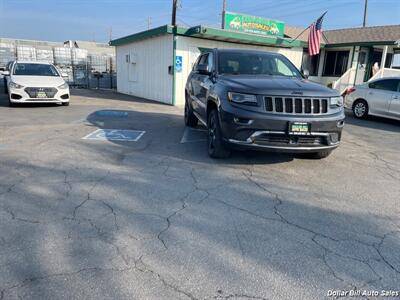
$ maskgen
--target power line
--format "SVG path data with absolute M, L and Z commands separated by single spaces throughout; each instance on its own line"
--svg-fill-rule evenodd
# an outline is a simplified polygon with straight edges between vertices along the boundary
M 317 8 L 306 10 L 301 11 L 297 11 L 293 13 L 281 15 L 278 16 L 278 18 L 282 18 L 291 16 L 296 15 L 309 13 L 317 11 L 321 11 L 343 6 L 343 4 L 334 4 L 336 5 L 326 6 L 322 6 Z M 351 4 L 360 3 L 357 1 L 358 2 L 353 1 L 349 1 L 351 2 L 347 2 L 347 4 Z

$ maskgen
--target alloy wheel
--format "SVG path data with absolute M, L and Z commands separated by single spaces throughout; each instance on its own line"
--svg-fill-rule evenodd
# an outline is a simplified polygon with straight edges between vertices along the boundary
M 209 149 L 214 149 L 216 136 L 215 135 L 216 129 L 216 125 L 215 121 L 213 117 L 211 117 L 210 120 L 209 129 L 208 127 L 209 139 Z
M 361 117 L 365 115 L 367 107 L 366 109 L 366 107 L 364 103 L 362 102 L 357 103 L 354 107 L 354 112 L 357 117 Z

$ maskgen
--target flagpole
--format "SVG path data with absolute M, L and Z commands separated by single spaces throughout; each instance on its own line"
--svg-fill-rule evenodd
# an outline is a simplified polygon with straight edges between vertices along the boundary
M 298 39 L 298 37 L 300 37 L 306 30 L 310 28 L 312 24 L 310 25 L 306 28 L 299 34 L 293 39 L 287 43 L 291 43 Z M 325 11 L 321 16 L 320 18 L 324 16 L 328 11 Z M 323 33 L 322 31 L 322 33 L 323 35 L 326 40 L 327 41 L 328 41 Z
M 328 45 L 329 43 L 329 41 L 325 35 L 323 31 L 322 30 L 322 35 L 325 40 Z
M 287 43 L 291 43 L 298 39 L 305 31 L 311 27 L 311 25 L 308 26 L 308 27 L 303 30 L 303 31 L 290 41 Z

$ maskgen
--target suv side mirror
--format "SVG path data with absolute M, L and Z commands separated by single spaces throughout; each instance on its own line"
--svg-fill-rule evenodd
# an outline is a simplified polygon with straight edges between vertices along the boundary
M 197 68 L 198 73 L 204 75 L 210 75 L 211 73 L 207 64 L 199 64 Z
M 9 76 L 10 74 L 10 72 L 6 70 L 7 71 L 1 71 L 0 74 L 4 76 Z
M 309 70 L 305 69 L 306 70 L 302 70 L 304 71 L 302 72 L 304 77 L 307 79 L 308 79 L 310 74 L 309 75 Z

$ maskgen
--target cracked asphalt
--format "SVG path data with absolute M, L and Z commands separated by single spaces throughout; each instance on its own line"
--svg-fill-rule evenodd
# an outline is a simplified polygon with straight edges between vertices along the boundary
M 184 130 L 182 109 L 141 100 L 107 91 L 74 90 L 70 107 L 46 106 L 28 106 L 9 108 L 2 94 L 0 102 L 0 299 L 323 299 L 331 289 L 400 290 L 400 122 L 379 119 L 360 121 L 348 116 L 341 147 L 325 160 L 313 160 L 281 154 L 248 152 L 235 154 L 228 160 L 213 160 L 208 158 L 204 141 L 180 143 Z M 84 136 L 99 128 L 146 130 L 139 142 L 82 140 Z M 108 116 L 98 111 L 111 110 L 129 112 L 124 116 Z

